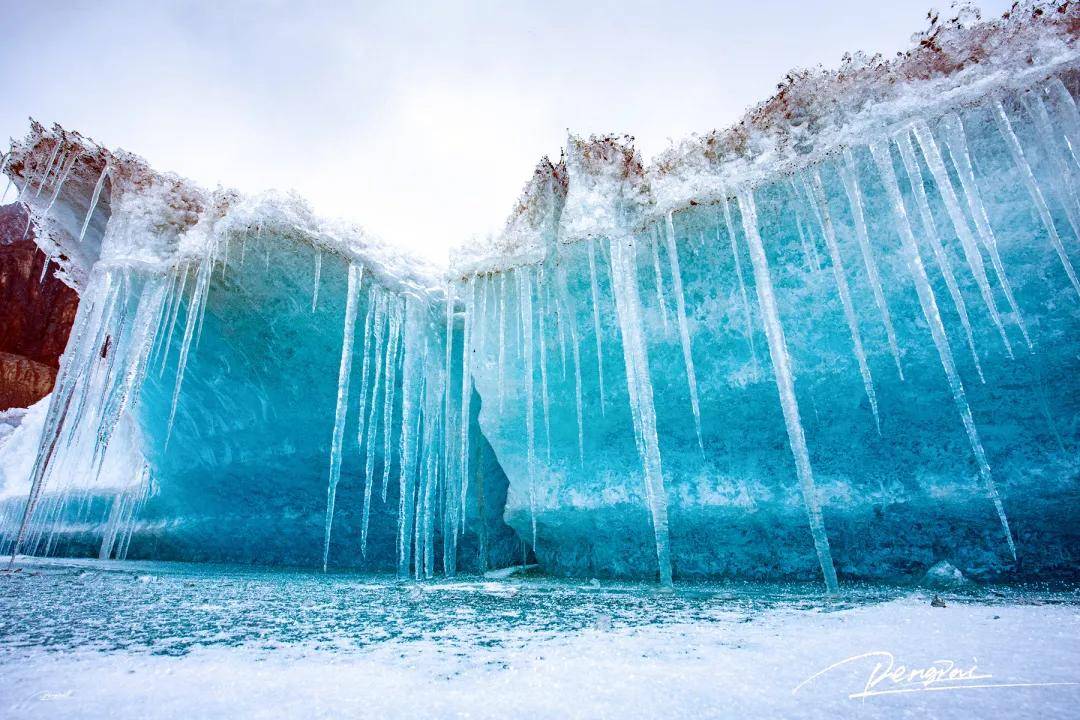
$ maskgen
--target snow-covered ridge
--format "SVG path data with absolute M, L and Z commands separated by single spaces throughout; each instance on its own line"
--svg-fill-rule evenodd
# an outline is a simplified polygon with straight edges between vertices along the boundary
M 672 211 L 729 196 L 738 187 L 752 186 L 813 163 L 846 146 L 874 141 L 918 115 L 924 119 L 1011 89 L 1020 89 L 1080 63 L 1074 41 L 1080 31 L 1080 8 L 1066 0 L 1048 2 L 1020 2 L 1000 18 L 983 22 L 974 8 L 963 4 L 953 19 L 943 21 L 932 11 L 928 29 L 913 36 L 914 47 L 892 59 L 858 54 L 846 56 L 838 69 L 792 70 L 772 97 L 756 106 L 732 127 L 685 139 L 645 166 L 628 136 L 571 137 L 558 164 L 542 158 L 500 234 L 455 250 L 449 264 L 452 278 L 540 261 L 555 241 L 570 242 L 606 234 L 618 226 L 639 230 Z M 60 264 L 60 276 L 75 287 L 83 286 L 89 266 L 98 261 L 163 265 L 207 254 L 214 236 L 268 231 L 295 237 L 361 263 L 388 286 L 428 290 L 442 285 L 441 270 L 348 222 L 322 220 L 295 194 L 267 193 L 250 197 L 231 190 L 208 191 L 177 175 L 155 171 L 141 158 L 124 150 L 109 151 L 78 133 L 33 122 L 27 137 L 13 144 L 1 167 L 20 188 L 20 198 L 33 208 L 40 244 Z
M 1080 31 L 1080 9 L 1075 2 L 1019 2 L 1000 18 L 982 22 L 974 6 L 961 5 L 955 18 L 943 21 L 931 11 L 929 28 L 912 36 L 914 47 L 892 59 L 858 53 L 846 56 L 838 69 L 791 71 L 774 96 L 753 108 L 731 128 L 688 139 L 660 155 L 648 171 L 657 216 L 688 205 L 692 199 L 700 202 L 723 196 L 732 185 L 753 185 L 814 163 L 847 145 L 864 144 L 887 134 L 917 117 L 925 120 L 1005 91 L 1024 88 L 1080 63 L 1075 41 Z
M 1020 90 L 1080 64 L 1075 40 L 1080 32 L 1080 10 L 1075 2 L 1032 2 L 1019 2 L 1000 18 L 983 21 L 974 6 L 960 5 L 954 18 L 945 21 L 931 11 L 929 28 L 912 36 L 913 47 L 891 59 L 859 53 L 845 56 L 838 69 L 791 70 L 773 96 L 749 110 L 739 122 L 726 129 L 688 137 L 644 166 L 633 146 L 632 136 L 569 137 L 567 152 L 555 172 L 566 180 L 566 213 L 559 238 L 567 243 L 612 231 L 616 204 L 626 214 L 621 220 L 642 229 L 676 210 L 733 196 L 737 188 L 754 186 L 808 166 L 848 146 L 864 144 L 885 137 L 917 117 L 925 120 L 1010 90 Z M 534 260 L 543 241 L 521 232 L 520 216 L 531 215 L 530 202 L 550 203 L 531 180 L 501 235 L 486 245 L 459 249 L 451 262 L 456 274 L 497 269 Z
M 29 134 L 14 143 L 0 166 L 20 190 L 17 197 L 30 208 L 39 244 L 59 266 L 58 276 L 77 289 L 83 289 L 91 266 L 100 262 L 115 265 L 139 265 L 163 271 L 177 264 L 206 257 L 232 236 L 271 234 L 305 242 L 362 265 L 387 288 L 424 294 L 441 286 L 439 269 L 370 233 L 355 223 L 315 216 L 307 202 L 294 193 L 268 192 L 250 196 L 231 189 L 207 190 L 175 174 L 155 171 L 144 159 L 127 151 L 106 149 L 77 132 L 32 121 Z

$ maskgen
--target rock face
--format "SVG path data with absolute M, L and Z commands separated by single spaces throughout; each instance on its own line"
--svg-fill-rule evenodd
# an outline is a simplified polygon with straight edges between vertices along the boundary
M 75 291 L 53 276 L 51 270 L 41 278 L 46 258 L 35 243 L 32 229 L 27 233 L 27 214 L 21 206 L 15 203 L 0 207 L 0 411 L 15 407 L 26 407 L 50 392 L 55 379 L 59 357 L 65 347 L 78 305 L 78 297 Z

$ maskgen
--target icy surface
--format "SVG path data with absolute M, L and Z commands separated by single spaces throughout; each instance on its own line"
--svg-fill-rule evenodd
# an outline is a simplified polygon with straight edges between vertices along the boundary
M 649 586 L 610 583 L 578 584 L 529 580 L 474 580 L 409 587 L 371 576 L 329 576 L 127 562 L 125 566 L 33 564 L 0 585 L 0 666 L 5 678 L 0 714 L 15 717 L 309 717 L 692 717 L 809 718 L 914 716 L 948 718 L 995 716 L 1007 705 L 1011 717 L 1070 717 L 1080 697 L 1076 635 L 1080 627 L 1074 590 L 1007 589 L 942 593 L 946 608 L 931 608 L 929 594 L 895 588 L 853 589 L 834 601 L 823 601 L 812 585 L 689 585 L 671 595 L 659 595 Z M 950 685 L 1056 683 L 1067 684 L 916 692 L 849 699 L 864 689 L 879 657 L 861 659 L 803 683 L 836 662 L 871 652 L 891 652 L 896 662 L 914 670 L 945 659 L 989 677 Z M 891 683 L 878 683 L 874 690 L 896 689 Z

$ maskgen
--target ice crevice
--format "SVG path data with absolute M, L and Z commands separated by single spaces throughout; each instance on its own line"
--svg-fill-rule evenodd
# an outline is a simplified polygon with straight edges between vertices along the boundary
M 645 164 L 628 136 L 569 136 L 561 159 L 540 161 L 500 234 L 455 249 L 446 268 L 427 265 L 353 224 L 320 219 L 296 196 L 210 191 L 70 131 L 35 123 L 1 160 L 53 272 L 81 293 L 80 307 L 50 401 L 32 416 L 36 440 L 0 441 L 0 546 L 5 552 L 232 561 L 389 571 L 414 580 L 534 562 L 553 575 L 653 578 L 665 586 L 692 577 L 817 578 L 833 593 L 849 578 L 901 579 L 945 558 L 973 577 L 1044 577 L 1074 573 L 1077 473 L 1080 202 L 1078 11 L 1075 5 L 1023 3 L 999 19 L 934 20 L 910 50 L 892 59 L 849 55 L 838 70 L 798 72 L 730 129 L 686 139 Z

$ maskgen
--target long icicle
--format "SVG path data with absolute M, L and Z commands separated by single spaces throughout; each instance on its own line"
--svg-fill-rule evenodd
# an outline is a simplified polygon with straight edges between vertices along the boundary
M 316 253 L 314 275 L 312 300 L 311 305 L 311 311 L 315 312 L 317 306 L 320 284 L 322 265 L 322 250 L 317 248 Z
M 213 257 L 212 253 L 200 261 L 187 312 L 184 334 L 181 347 L 169 417 L 167 423 L 164 447 L 167 450 L 178 406 L 179 399 L 196 325 L 199 324 L 204 313 L 209 289 L 210 278 L 213 268 Z
M 1073 266 L 1055 226 L 1049 209 L 1006 113 L 1000 100 L 996 99 L 992 103 L 993 114 L 1000 133 L 1004 139 L 1023 182 L 1034 204 L 1050 240 L 1075 291 L 1080 297 L 1080 284 Z
M 750 308 L 738 245 L 726 191 L 721 202 L 726 231 L 728 236 L 734 263 L 740 296 L 742 302 L 747 338 L 751 353 L 755 375 L 757 374 L 759 363 L 754 340 L 754 334 Z M 717 226 L 717 243 L 719 243 L 719 226 Z
M 598 281 L 597 277 L 595 240 L 590 239 L 588 243 L 588 256 L 590 275 L 592 308 L 596 347 L 599 392 L 601 415 L 605 415 L 605 397 L 603 368 L 602 329 L 600 321 Z
M 948 114 L 941 119 L 941 126 L 944 131 L 945 143 L 953 160 L 968 207 L 983 245 L 990 256 L 992 266 L 1014 316 L 1015 321 L 1029 349 L 1033 346 L 998 250 L 997 242 L 978 188 L 968 149 L 966 136 L 960 118 L 954 114 Z
M 48 176 L 51 174 L 54 162 L 63 143 L 62 140 L 58 139 L 39 179 L 38 184 L 38 188 L 34 196 L 35 200 L 39 196 L 41 191 L 44 187 Z M 17 201 L 21 201 L 25 193 L 29 192 L 31 183 L 29 176 L 29 172 L 27 170 L 26 180 L 17 197 Z
M 930 327 L 931 333 L 956 406 L 960 416 L 987 492 L 995 507 L 1014 561 L 1017 557 L 1014 540 L 975 425 L 962 382 L 956 369 L 946 332 L 909 221 L 893 168 L 892 158 L 887 143 L 873 143 L 870 148 L 890 200 L 904 248 L 909 269 L 913 277 L 923 314 Z
M 944 279 L 951 298 L 959 316 L 965 335 L 967 345 L 971 354 L 980 382 L 985 383 L 979 356 L 975 346 L 972 327 L 965 302 L 936 228 L 925 191 L 922 174 L 917 161 L 909 132 L 903 131 L 896 135 L 895 140 L 913 192 L 927 239 L 939 269 Z
M 688 384 L 695 429 L 700 452 L 704 453 L 696 372 L 693 359 L 686 312 L 684 292 L 673 223 L 672 211 L 666 214 L 666 244 L 673 284 L 684 367 Z
M 72 157 L 69 165 L 67 165 L 66 169 L 62 166 L 52 195 L 42 216 L 43 220 L 47 218 L 71 172 L 74 168 L 82 154 L 83 153 L 72 153 Z
M 979 288 L 991 318 L 1001 338 L 1009 358 L 1013 359 L 1013 352 L 990 287 L 982 257 L 969 228 L 949 178 L 939 149 L 928 127 L 920 122 L 912 126 L 912 131 L 922 151 L 944 204 L 957 236 L 960 240 L 969 268 Z
M 506 340 L 506 299 L 507 291 L 505 286 L 507 272 L 499 274 L 499 284 L 497 289 L 499 322 L 498 335 L 498 370 L 497 374 L 498 390 L 498 403 L 500 414 L 503 410 L 505 398 L 505 362 Z
M 786 427 L 813 539 L 827 590 L 831 593 L 838 592 L 838 582 L 814 480 L 796 396 L 789 355 L 772 284 L 768 263 L 759 233 L 756 208 L 751 191 L 743 189 L 738 196 L 740 212 L 753 267 L 757 294 Z
M 475 276 L 471 276 L 466 282 L 464 289 L 465 310 L 463 334 L 460 430 L 460 455 L 458 459 L 460 478 L 460 527 L 464 530 L 466 518 L 466 505 L 470 474 L 469 461 L 469 438 L 471 415 L 471 396 L 473 390 L 471 360 L 473 345 L 475 294 Z
M 401 320 L 402 310 L 401 303 L 390 299 L 388 303 L 388 323 L 387 354 L 384 372 L 385 389 L 384 394 L 383 423 L 384 456 L 381 495 L 382 502 L 386 502 L 392 459 L 392 425 L 395 400 L 398 350 L 401 332 Z
M 1074 166 L 1080 171 L 1080 113 L 1072 96 L 1059 78 L 1054 77 L 1050 79 L 1044 87 L 1044 91 L 1048 98 L 1055 101 L 1060 114 L 1064 116 L 1063 132 Z
M 547 369 L 546 325 L 545 320 L 546 315 L 545 290 L 546 285 L 544 269 L 541 265 L 538 275 L 537 284 L 537 297 L 540 307 L 537 313 L 539 349 L 539 365 L 541 381 L 541 394 L 545 436 L 546 458 L 550 463 L 551 455 L 550 404 Z
M 442 465 L 446 470 L 448 483 L 453 481 L 449 476 L 451 464 L 454 434 L 451 428 L 452 402 L 454 396 L 452 379 L 453 343 L 453 334 L 455 309 L 454 282 L 448 282 L 446 287 L 444 361 L 444 402 L 442 427 L 443 441 L 443 452 Z
M 337 391 L 335 417 L 332 438 L 327 495 L 327 503 L 324 530 L 324 545 L 322 559 L 323 573 L 327 570 L 328 557 L 337 487 L 340 477 L 342 449 L 347 411 L 357 308 L 363 270 L 362 266 L 350 264 L 348 271 L 348 282 L 342 346 Z
M 375 449 L 380 407 L 378 403 L 378 398 L 384 368 L 386 364 L 384 353 L 384 328 L 387 323 L 387 311 L 388 305 L 386 293 L 375 291 L 374 286 L 369 295 L 369 302 L 375 302 L 373 359 L 375 370 L 371 390 L 371 395 L 366 428 L 366 438 L 365 479 L 361 531 L 361 555 L 366 558 L 366 552 L 372 495 L 375 482 Z
M 659 255 L 659 242 L 655 225 L 651 232 L 651 244 L 652 259 L 655 279 L 657 299 L 665 336 L 670 333 L 668 314 L 664 293 L 662 272 Z
M 371 357 L 371 345 L 370 340 L 374 318 L 374 312 L 375 304 L 372 293 L 369 292 L 363 332 L 361 339 L 363 344 L 362 349 L 362 360 L 360 394 L 358 405 L 357 451 L 362 448 L 366 426 Z
M 528 266 L 523 266 L 517 273 L 521 322 L 523 331 L 524 351 L 524 374 L 525 410 L 528 494 L 529 498 L 532 547 L 536 549 L 537 525 L 535 477 L 536 472 L 535 443 L 534 361 L 533 352 L 532 301 L 531 273 Z
M 822 224 L 822 231 L 830 257 L 835 281 L 856 357 L 860 373 L 873 416 L 877 433 L 882 434 L 877 400 L 873 380 L 864 349 L 858 324 L 858 317 L 853 304 L 828 205 L 819 172 L 814 169 L 809 185 L 810 196 L 817 206 L 817 214 Z
M 1056 146 L 1053 129 L 1045 105 L 1037 95 L 1033 97 L 1025 95 L 1022 99 L 1024 106 L 1033 121 L 1043 153 L 1054 166 L 1056 177 L 1051 186 L 1055 193 L 1077 238 L 1080 238 L 1080 200 L 1077 196 L 1072 180 L 1072 174 L 1064 157 Z
M 859 184 L 854 158 L 850 148 L 845 148 L 843 155 L 843 162 L 838 162 L 836 166 L 842 181 L 852 214 L 863 263 L 869 279 L 875 302 L 881 315 L 886 332 L 887 341 L 897 369 L 899 379 L 903 381 L 904 377 L 896 335 L 888 305 L 884 293 L 877 264 L 869 240 L 864 214 L 861 190 Z
M 401 397 L 402 403 L 399 455 L 398 559 L 398 575 L 403 578 L 408 577 L 412 558 L 412 539 L 415 526 L 415 489 L 413 478 L 418 441 L 420 414 L 416 397 L 418 384 L 422 387 L 423 366 L 420 351 L 420 323 L 414 301 L 407 294 L 404 299 L 404 318 L 401 343 L 403 356 Z
M 78 243 L 82 243 L 93 215 L 95 211 L 106 180 L 110 171 L 110 166 L 107 161 L 94 187 L 88 209 L 78 237 Z
M 617 316 L 621 332 L 628 394 L 635 433 L 635 442 L 642 464 L 646 497 L 652 522 L 661 586 L 672 586 L 672 566 L 671 561 L 667 494 L 664 484 L 656 425 L 655 408 L 646 345 L 642 330 L 642 315 L 637 283 L 636 251 L 634 237 L 628 236 L 610 239 L 612 282 Z
M 573 311 L 567 285 L 566 269 L 564 264 L 556 264 L 555 271 L 555 284 L 554 293 L 558 311 L 565 319 L 564 324 L 569 332 L 574 370 L 575 404 L 577 427 L 578 451 L 579 466 L 584 466 L 583 419 L 583 404 L 580 347 L 580 340 L 577 329 L 576 315 Z

